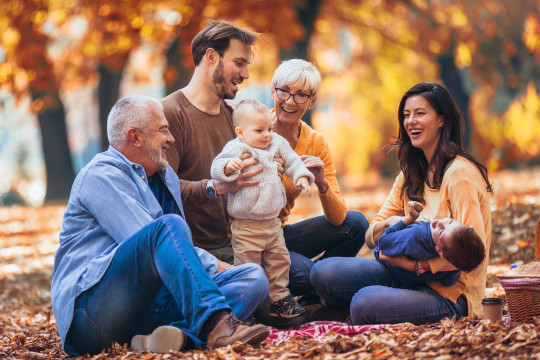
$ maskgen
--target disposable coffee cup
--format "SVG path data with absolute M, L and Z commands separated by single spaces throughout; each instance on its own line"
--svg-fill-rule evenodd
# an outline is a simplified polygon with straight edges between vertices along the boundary
M 483 310 L 483 318 L 492 321 L 498 321 L 502 320 L 503 308 L 503 300 L 499 298 L 485 298 L 482 300 Z

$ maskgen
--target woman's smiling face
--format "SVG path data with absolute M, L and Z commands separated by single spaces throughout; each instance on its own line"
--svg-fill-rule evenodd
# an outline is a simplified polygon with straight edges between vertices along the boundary
M 311 97 L 311 93 L 298 85 L 289 84 L 276 88 L 272 88 L 272 97 L 274 101 L 277 120 L 284 123 L 295 123 L 299 121 L 308 109 L 309 110 L 313 108 L 316 99 Z M 294 100 L 294 95 L 301 94 L 310 96 L 305 103 L 299 104 Z M 287 91 L 291 95 L 287 100 L 283 100 L 277 95 L 278 89 L 281 93 L 280 97 L 285 97 Z
M 437 114 L 437 112 L 423 96 L 419 95 L 415 95 L 408 98 L 405 103 L 403 114 L 404 116 L 403 125 L 410 139 L 413 146 L 424 151 L 424 153 L 429 163 L 437 147 L 442 131 L 444 124 L 444 119 L 442 115 Z

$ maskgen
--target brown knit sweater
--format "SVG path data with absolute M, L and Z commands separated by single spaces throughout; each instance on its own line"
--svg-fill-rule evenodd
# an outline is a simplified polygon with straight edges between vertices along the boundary
M 170 131 L 175 140 L 167 152 L 167 160 L 181 180 L 181 194 L 187 222 L 191 230 L 194 244 L 205 249 L 213 249 L 223 247 L 229 239 L 229 220 L 226 208 L 227 200 L 226 194 L 211 200 L 207 197 L 205 191 L 207 181 L 210 177 L 210 167 L 215 156 L 220 153 L 225 144 L 235 137 L 231 114 L 228 108 L 222 103 L 219 115 L 210 115 L 200 110 L 191 104 L 182 92 L 179 90 L 162 99 L 164 111 L 169 124 Z

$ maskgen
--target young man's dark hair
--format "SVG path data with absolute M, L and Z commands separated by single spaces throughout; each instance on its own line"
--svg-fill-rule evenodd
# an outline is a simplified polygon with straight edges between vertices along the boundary
M 247 45 L 252 46 L 259 37 L 258 33 L 238 27 L 227 21 L 211 21 L 209 26 L 198 33 L 192 42 L 192 55 L 195 66 L 198 66 L 202 59 L 207 49 L 212 48 L 218 52 L 220 56 L 223 56 L 224 52 L 228 49 L 231 37 L 237 39 Z
M 485 249 L 484 244 L 475 230 L 469 227 L 464 227 L 456 230 L 456 231 L 453 235 L 453 241 L 449 242 L 445 248 L 441 249 L 445 258 L 459 270 L 469 272 L 473 270 L 483 262 L 485 258 Z

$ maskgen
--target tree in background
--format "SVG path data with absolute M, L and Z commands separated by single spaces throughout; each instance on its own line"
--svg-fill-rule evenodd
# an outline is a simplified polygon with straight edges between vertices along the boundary
M 6 25 L 7 30 L 0 38 L 1 49 L 5 57 L 0 62 L 0 80 L 3 89 L 9 91 L 18 99 L 28 95 L 32 98 L 32 109 L 38 116 L 43 144 L 47 182 L 46 201 L 64 200 L 68 197 L 74 174 L 67 139 L 64 108 L 60 96 L 60 91 L 97 82 L 97 92 L 102 149 L 107 149 L 106 119 L 110 109 L 118 99 L 123 73 L 131 54 L 143 45 L 151 46 L 155 52 L 154 60 L 158 62 L 166 56 L 173 63 L 166 67 L 164 75 L 167 84 L 174 83 L 175 78 L 186 79 L 191 73 L 190 64 L 190 46 L 193 36 L 205 26 L 207 18 L 224 18 L 238 21 L 243 25 L 252 26 L 257 31 L 270 34 L 268 48 L 284 44 L 289 46 L 302 35 L 302 30 L 295 20 L 294 12 L 290 7 L 290 0 L 251 1 L 231 3 L 209 0 L 65 0 L 7 0 L 0 4 L 0 23 Z M 66 35 L 73 30 L 74 23 L 78 29 L 85 28 L 84 33 L 72 38 Z M 49 54 L 51 47 L 57 51 L 53 62 Z M 45 30 L 56 35 L 55 40 L 49 37 Z
M 500 118 L 511 103 L 523 96 L 531 83 L 540 90 L 540 75 L 538 47 L 534 45 L 538 41 L 540 30 L 535 26 L 540 18 L 540 7 L 536 0 L 525 0 L 520 2 L 518 7 L 512 0 L 434 1 L 417 1 L 408 2 L 408 19 L 413 27 L 424 29 L 416 44 L 418 49 L 436 58 L 439 68 L 440 77 L 455 97 L 467 120 L 471 115 L 475 120 L 479 114 L 491 112 L 493 117 Z M 471 97 L 482 92 L 481 88 L 491 93 L 490 101 L 476 104 L 476 108 L 471 109 Z M 477 141 L 488 140 L 493 135 L 485 132 L 478 126 L 479 136 Z M 491 155 L 482 149 L 492 150 L 494 146 L 482 147 L 477 150 L 485 159 Z M 470 122 L 467 121 L 469 133 L 471 129 Z
M 110 110 L 119 98 L 120 88 L 124 70 L 129 60 L 130 54 L 136 50 L 145 43 L 154 45 L 159 53 L 163 48 L 163 44 L 169 40 L 172 31 L 178 21 L 174 18 L 167 18 L 172 1 L 146 0 L 77 0 L 77 4 L 70 11 L 70 15 L 74 18 L 84 19 L 87 24 L 87 30 L 79 41 L 64 55 L 67 62 L 73 53 L 81 53 L 86 61 L 79 63 L 76 72 L 84 77 L 88 77 L 88 71 L 81 71 L 91 63 L 93 68 L 90 73 L 95 72 L 98 76 L 97 94 L 99 110 L 99 121 L 101 129 L 101 150 L 106 150 L 109 145 L 106 132 L 107 117 Z
M 63 200 L 69 196 L 71 185 L 74 179 L 74 173 L 68 144 L 64 108 L 59 92 L 58 74 L 50 58 L 48 50 L 51 40 L 45 32 L 45 21 L 52 10 L 60 22 L 65 15 L 46 0 L 5 0 L 0 3 L 0 22 L 3 32 L 0 36 L 0 44 L 5 57 L 0 64 L 0 83 L 2 88 L 11 92 L 17 100 L 28 95 L 31 99 L 31 110 L 37 114 L 41 135 L 46 174 L 47 188 L 45 198 L 45 202 L 53 202 Z
M 493 158 L 493 149 L 501 147 L 511 150 L 521 145 L 520 155 L 524 155 L 522 135 L 508 129 L 540 127 L 539 117 L 521 105 L 521 116 L 510 120 L 504 112 L 516 101 L 531 104 L 533 97 L 538 98 L 539 70 L 538 45 L 540 41 L 539 10 L 537 1 L 529 0 L 521 2 L 519 8 L 510 0 L 433 1 L 421 0 L 398 1 L 394 0 L 351 1 L 343 1 L 337 6 L 326 0 L 316 22 L 311 55 L 324 71 L 324 83 L 321 96 L 329 89 L 334 97 L 343 92 L 353 94 L 344 105 L 333 99 L 332 114 L 356 120 L 338 123 L 324 114 L 318 116 L 317 126 L 322 127 L 324 122 L 333 123 L 325 129 L 334 132 L 340 141 L 334 141 L 333 152 L 341 154 L 340 170 L 346 173 L 364 174 L 384 164 L 386 156 L 381 155 L 379 149 L 390 142 L 388 134 L 396 134 L 395 111 L 401 95 L 416 82 L 441 79 L 453 94 L 467 119 L 471 117 L 475 124 L 475 152 L 485 159 Z M 344 138 L 356 139 L 351 148 L 346 148 Z M 528 149 L 532 148 L 532 136 L 525 136 Z M 512 139 L 504 138 L 505 134 L 516 134 Z M 512 112 L 515 117 L 518 111 L 514 105 Z M 540 130 L 534 130 L 535 137 L 540 136 Z M 491 170 L 498 166 L 491 161 Z M 492 138 L 492 130 L 497 135 Z M 389 102 L 393 110 L 388 109 Z
M 191 42 L 195 35 L 207 25 L 208 19 L 222 19 L 232 21 L 238 25 L 248 27 L 262 34 L 262 40 L 256 46 L 255 61 L 251 68 L 250 74 L 256 74 L 256 78 L 265 82 L 277 66 L 277 57 L 278 49 L 293 48 L 296 42 L 304 38 L 305 34 L 301 24 L 297 20 L 297 15 L 291 4 L 295 4 L 296 0 L 252 0 L 236 1 L 209 0 L 196 2 L 189 10 L 189 19 L 184 26 L 177 28 L 166 53 L 166 67 L 164 73 L 164 78 L 166 85 L 166 93 L 169 94 L 187 85 L 192 73 L 194 66 L 191 55 Z
M 292 5 L 297 14 L 297 18 L 304 31 L 304 37 L 295 42 L 292 47 L 282 48 L 279 51 L 279 58 L 281 61 L 295 58 L 308 59 L 309 57 L 309 49 L 315 26 L 315 22 L 320 12 L 323 1 L 321 0 L 294 0 Z M 304 114 L 303 121 L 312 126 L 311 120 L 313 109 L 308 111 Z
M 119 96 L 119 87 L 131 55 L 142 46 L 153 50 L 148 68 L 163 64 L 163 77 L 168 93 L 183 87 L 189 79 L 193 66 L 190 54 L 191 40 L 207 23 L 207 19 L 226 19 L 263 33 L 263 41 L 257 46 L 250 82 L 268 83 L 279 59 L 303 57 L 316 63 L 324 76 L 313 124 L 329 136 L 338 172 L 355 174 L 353 185 L 361 178 L 377 177 L 381 166 L 394 171 L 385 153 L 380 150 L 397 131 L 395 112 L 402 93 L 418 81 L 442 79 L 475 125 L 474 142 L 476 152 L 491 160 L 491 169 L 519 158 L 537 156 L 540 152 L 536 139 L 540 137 L 539 111 L 540 11 L 535 0 L 523 0 L 517 8 L 511 0 L 368 0 L 346 0 L 338 2 L 318 0 L 181 0 L 4 0 L 0 5 L 0 24 L 5 30 L 0 36 L 0 84 L 18 99 L 28 96 L 32 98 L 32 108 L 37 114 L 42 136 L 47 175 L 47 201 L 67 197 L 73 177 L 65 126 L 65 116 L 60 94 L 82 84 L 97 86 L 103 147 L 107 146 L 105 128 L 107 113 Z M 137 69 L 137 77 L 140 82 L 149 81 L 148 69 Z M 497 159 L 497 149 L 504 149 L 509 157 Z M 76 27 L 78 35 L 71 35 Z
M 282 43 L 289 45 L 291 41 L 283 40 L 300 38 L 301 30 L 295 21 L 294 12 L 290 8 L 290 0 L 222 2 L 214 0 L 89 0 L 78 0 L 77 5 L 72 11 L 72 16 L 82 16 L 88 23 L 88 29 L 81 42 L 76 48 L 81 50 L 87 59 L 95 62 L 99 76 L 98 91 L 99 115 L 102 147 L 104 151 L 108 146 L 106 127 L 107 115 L 119 96 L 119 89 L 123 73 L 131 54 L 143 44 L 147 44 L 155 50 L 157 62 L 166 59 L 164 77 L 167 94 L 186 85 L 190 77 L 194 66 L 191 57 L 191 40 L 206 24 L 207 19 L 226 19 L 239 22 L 267 35 L 272 38 L 271 42 L 279 47 Z M 282 36 L 287 28 L 287 36 Z

